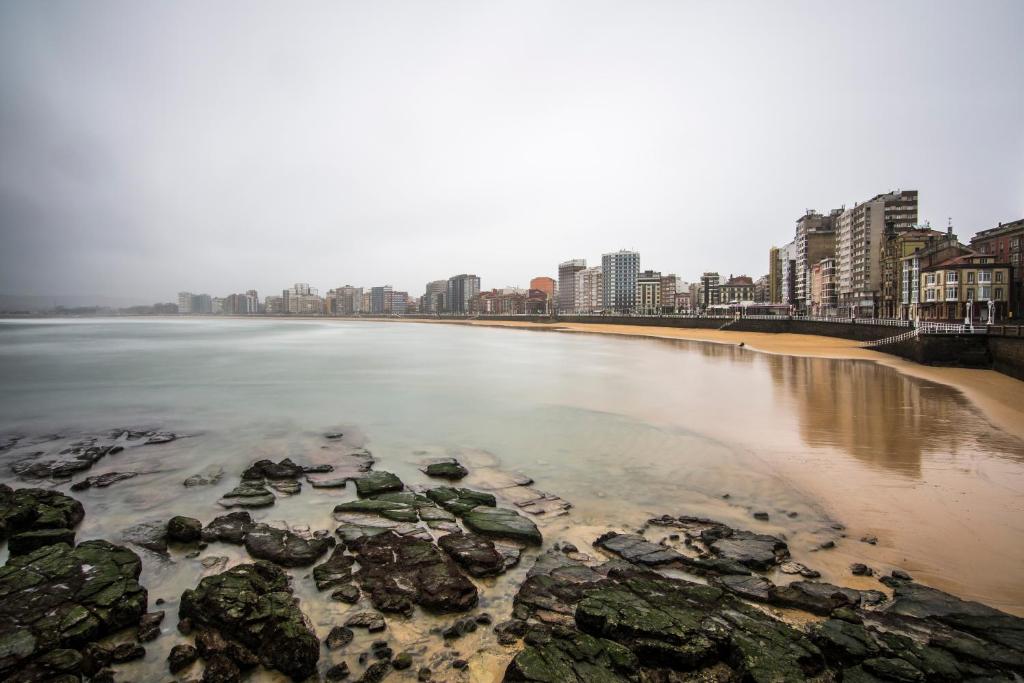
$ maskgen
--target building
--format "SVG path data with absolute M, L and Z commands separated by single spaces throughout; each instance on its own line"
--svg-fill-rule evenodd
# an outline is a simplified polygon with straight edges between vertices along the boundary
M 408 292 L 402 291 L 394 291 L 391 295 L 391 308 L 390 313 L 394 315 L 403 315 L 409 312 L 410 307 L 409 302 L 410 298 Z
M 281 315 L 286 313 L 287 311 L 284 298 L 279 296 L 266 296 L 264 303 L 264 313 L 267 315 Z
M 995 256 L 972 251 L 964 254 L 921 268 L 919 288 L 921 292 L 921 300 L 919 304 L 919 319 L 923 321 L 970 322 L 974 324 L 993 324 L 1008 317 L 1012 267 L 1008 262 L 998 262 Z
M 572 313 L 576 305 L 576 295 L 575 286 L 577 273 L 586 269 L 586 259 L 575 259 L 558 264 L 558 312 Z
M 535 314 L 541 315 L 550 313 L 553 309 L 557 287 L 556 281 L 552 278 L 544 276 L 539 276 L 531 279 L 528 291 L 541 293 L 531 297 L 531 306 L 535 307 L 535 303 L 542 293 L 545 302 L 541 310 Z
M 809 278 L 808 305 L 807 311 L 810 315 L 826 317 L 837 315 L 837 301 L 836 262 L 834 258 L 825 258 L 812 265 Z
M 797 220 L 794 242 L 796 254 L 793 277 L 794 304 L 799 312 L 807 309 L 809 271 L 810 265 L 835 255 L 835 225 L 837 217 L 842 213 L 842 209 L 835 209 L 826 216 L 810 209 Z
M 673 274 L 661 276 L 660 295 L 661 311 L 667 313 L 676 312 L 676 295 L 680 288 L 681 284 L 681 278 Z
M 183 314 L 188 314 L 192 312 L 192 300 L 193 294 L 189 292 L 178 292 L 178 313 Z
M 681 291 L 677 291 L 675 299 L 675 310 L 679 313 L 688 313 L 692 310 L 691 303 L 691 292 L 689 288 L 693 286 L 688 284 L 688 287 Z
M 944 233 L 926 228 L 917 228 L 898 232 L 891 226 L 886 226 L 880 263 L 881 275 L 880 308 L 878 318 L 901 318 L 903 314 L 902 302 L 903 298 L 902 291 L 903 287 L 902 268 L 903 259 L 928 245 L 930 241 L 943 238 Z
M 226 299 L 222 297 L 211 297 L 211 308 L 210 313 L 219 315 L 225 313 L 225 305 Z
M 575 273 L 573 286 L 575 299 L 571 311 L 582 314 L 590 314 L 600 312 L 603 308 L 603 273 L 600 265 L 580 270 Z M 560 302 L 562 293 L 560 288 Z
M 296 283 L 289 289 L 283 290 L 282 295 L 285 312 L 297 315 L 321 315 L 324 309 L 323 301 L 318 294 L 318 290 L 307 283 Z
M 750 302 L 754 302 L 754 283 L 752 278 L 746 275 L 734 276 L 730 275 L 729 279 L 723 284 L 719 284 L 719 303 L 729 303 Z
M 371 290 L 364 290 L 360 295 L 360 311 L 363 313 L 369 313 L 371 309 Z
M 385 315 L 393 313 L 393 288 L 389 285 L 384 286 L 372 287 L 370 290 L 370 314 Z
M 763 275 L 754 281 L 754 301 L 757 303 L 771 303 L 769 285 L 769 275 Z
M 918 320 L 920 315 L 920 305 L 923 300 L 920 285 L 921 280 L 920 275 L 923 270 L 941 262 L 971 253 L 970 249 L 960 243 L 950 227 L 946 232 L 928 238 L 925 245 L 917 249 L 910 255 L 902 258 L 900 266 L 901 278 L 900 294 L 901 298 L 899 317 L 903 319 Z
M 447 296 L 448 284 L 447 279 L 428 282 L 425 287 L 425 294 L 421 297 L 420 308 L 420 312 L 429 314 L 438 313 L 446 310 L 445 300 Z
M 720 294 L 720 275 L 716 272 L 704 272 L 701 277 L 700 284 L 698 305 L 701 310 L 705 311 L 710 307 L 721 303 Z
M 662 278 L 661 273 L 649 270 L 638 274 L 636 278 L 635 310 L 640 313 L 647 314 L 658 314 L 662 312 L 661 286 Z
M 978 232 L 970 241 L 971 248 L 981 254 L 993 256 L 998 262 L 1008 263 L 1012 269 L 1010 300 L 1011 307 L 1010 316 L 1018 322 L 1024 315 L 1024 218 L 1008 223 L 1001 223 L 996 227 Z
M 770 303 L 778 304 L 782 302 L 782 269 L 783 264 L 782 255 L 783 250 L 778 247 L 772 246 L 769 251 L 768 295 Z
M 839 308 L 842 314 L 857 317 L 876 317 L 880 312 L 881 259 L 886 227 L 897 233 L 912 229 L 917 225 L 918 205 L 918 192 L 910 190 L 881 194 L 840 213 L 835 222 L 836 250 Z
M 796 265 L 797 249 L 795 239 L 779 249 L 779 268 L 781 273 L 780 286 L 780 303 L 794 307 L 796 303 L 796 288 L 797 274 Z
M 447 282 L 447 310 L 453 313 L 464 314 L 469 312 L 469 301 L 480 292 L 480 277 L 470 274 L 461 274 L 449 278 Z
M 346 285 L 328 291 L 325 301 L 325 311 L 330 314 L 335 315 L 352 315 L 361 311 L 362 288 L 357 288 L 350 285 Z
M 603 309 L 608 310 L 627 312 L 633 310 L 636 304 L 637 286 L 637 278 L 639 273 L 640 255 L 636 252 L 625 250 L 604 254 L 602 258 L 603 293 Z

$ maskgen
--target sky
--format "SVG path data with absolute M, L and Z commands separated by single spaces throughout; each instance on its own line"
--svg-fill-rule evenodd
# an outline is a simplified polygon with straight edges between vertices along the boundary
M 0 295 L 125 297 L 143 301 L 173 301 L 181 290 L 221 295 L 256 288 L 262 297 L 303 281 L 320 288 L 384 285 L 421 295 L 426 282 L 465 272 L 481 275 L 483 287 L 525 286 L 534 275 L 557 276 L 557 263 L 625 248 L 641 252 L 641 266 L 693 280 L 704 270 L 758 276 L 767 272 L 769 247 L 792 239 L 795 220 L 807 209 L 829 210 L 896 189 L 919 189 L 921 219 L 944 229 L 950 217 L 962 241 L 980 229 L 1024 217 L 1024 2 L 1017 0 L 847 2 L 623 1 L 404 2 L 108 1 L 0 0 Z

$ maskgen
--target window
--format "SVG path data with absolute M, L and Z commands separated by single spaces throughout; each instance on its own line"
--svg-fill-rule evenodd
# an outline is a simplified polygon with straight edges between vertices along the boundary
M 974 271 L 970 271 L 967 275 L 967 282 L 970 283 L 974 283 L 975 279 L 975 275 Z
M 936 301 L 936 290 L 931 288 L 926 290 L 926 301 Z
M 979 271 L 978 276 L 978 283 L 987 283 L 991 282 L 991 278 L 992 276 L 991 272 L 987 271 Z
M 994 291 L 994 299 L 999 300 L 1003 299 L 1003 289 L 1000 287 L 996 287 Z
M 967 291 L 967 300 L 969 301 L 973 301 L 975 297 L 975 295 L 974 297 L 975 292 L 973 288 L 968 288 Z
M 955 271 L 948 271 L 946 274 L 946 282 L 949 284 L 958 283 L 958 273 Z
M 991 288 L 987 286 L 983 286 L 979 288 L 979 299 L 983 300 L 987 300 L 991 298 Z
M 1003 281 L 1003 271 L 1000 270 L 995 272 L 995 282 L 998 283 L 1002 283 Z
M 930 285 L 934 285 L 935 283 L 935 274 L 931 273 L 930 273 L 926 275 L 926 284 Z
M 946 287 L 946 300 L 949 301 L 951 300 L 954 301 L 957 299 L 957 287 Z

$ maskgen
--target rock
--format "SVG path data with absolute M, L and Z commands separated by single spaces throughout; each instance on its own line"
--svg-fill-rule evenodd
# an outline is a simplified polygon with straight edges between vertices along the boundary
M 307 476 L 306 480 L 313 488 L 346 488 L 347 484 L 351 477 L 342 476 L 326 477 L 311 477 Z
M 11 536 L 8 542 L 8 549 L 11 556 L 23 555 L 45 546 L 60 543 L 74 546 L 76 534 L 74 530 L 58 528 L 59 529 L 43 529 L 18 533 Z
M 220 541 L 239 545 L 243 544 L 246 536 L 253 525 L 253 521 L 249 513 L 243 511 L 231 513 L 217 517 L 208 524 L 202 531 L 202 540 L 207 542 Z
M 464 659 L 459 658 L 454 660 L 453 660 L 451 665 L 453 669 L 460 670 L 465 670 L 468 666 L 468 661 Z
M 215 654 L 207 659 L 202 678 L 202 683 L 239 683 L 241 674 L 239 668 L 233 661 L 226 656 L 221 654 Z
M 256 508 L 269 506 L 274 504 L 275 500 L 274 494 L 261 483 L 250 481 L 245 481 L 237 487 L 223 496 L 218 502 L 222 507 L 229 508 L 235 507 Z
M 391 660 L 394 651 L 388 646 L 387 641 L 380 640 L 382 641 L 375 641 L 371 647 L 371 652 L 376 659 L 385 660 Z
M 389 472 L 381 471 L 373 471 L 355 479 L 357 492 L 360 497 L 368 497 L 390 492 L 397 492 L 402 490 L 404 486 L 400 479 L 395 475 Z
M 142 616 L 139 623 L 137 633 L 137 640 L 141 642 L 149 642 L 156 639 L 160 634 L 160 626 L 165 616 L 165 611 L 158 611 L 156 612 L 148 613 Z
M 222 478 L 224 474 L 223 467 L 216 465 L 209 465 L 199 472 L 190 476 L 184 480 L 183 484 L 187 487 L 216 485 Z
M 771 590 L 775 588 L 774 584 L 766 578 L 759 576 L 746 576 L 728 575 L 712 579 L 713 585 L 719 586 L 748 600 L 759 602 L 771 602 Z
M 342 680 L 348 677 L 350 673 L 349 667 L 347 663 L 343 661 L 338 664 L 331 667 L 325 672 L 325 678 L 329 681 L 337 681 Z
M 480 492 L 469 489 L 448 487 L 437 487 L 426 491 L 425 495 L 445 510 L 457 515 L 461 515 L 479 506 L 496 507 L 496 499 L 493 494 Z
M 364 537 L 351 544 L 360 566 L 354 577 L 376 608 L 384 612 L 396 612 L 409 613 L 413 603 L 435 613 L 466 611 L 477 604 L 477 591 L 475 585 L 462 574 L 452 560 L 444 555 L 432 542 L 418 538 L 386 532 L 376 536 Z
M 805 610 L 814 614 L 826 615 L 841 607 L 856 607 L 860 605 L 861 599 L 861 592 L 855 589 L 840 587 L 826 583 L 799 581 L 783 586 L 774 586 L 771 590 L 769 602 L 774 605 Z
M 144 647 L 136 643 L 121 643 L 114 647 L 111 653 L 111 661 L 114 663 L 123 663 L 144 658 L 146 652 Z
M 513 645 L 517 640 L 525 635 L 529 626 L 527 622 L 519 619 L 510 619 L 495 626 L 494 631 L 500 644 L 505 645 Z
M 463 478 L 468 475 L 468 470 L 457 461 L 452 459 L 441 462 L 432 463 L 421 469 L 427 476 L 454 480 L 458 480 Z
M 328 648 L 333 650 L 345 647 L 353 641 L 354 637 L 354 633 L 350 628 L 343 626 L 336 626 L 332 628 L 325 641 Z
M 353 584 L 348 584 L 342 586 L 331 593 L 331 599 L 350 604 L 358 602 L 360 595 L 359 589 Z
M 594 542 L 595 546 L 616 554 L 631 563 L 647 567 L 654 567 L 673 564 L 679 564 L 696 573 L 717 575 L 722 574 L 749 575 L 750 571 L 745 566 L 734 560 L 722 558 L 694 558 L 686 556 L 672 549 L 648 541 L 640 534 L 620 534 L 616 532 L 607 532 Z
M 162 521 L 150 521 L 137 524 L 122 531 L 121 536 L 123 541 L 162 555 L 167 554 L 167 524 Z
M 462 521 L 467 528 L 483 536 L 515 540 L 530 545 L 541 545 L 542 537 L 540 532 L 532 521 L 510 509 L 478 506 L 462 514 Z
M 390 672 L 392 664 L 388 661 L 380 661 L 369 666 L 357 680 L 357 683 L 380 683 Z
M 70 487 L 72 491 L 79 491 L 91 488 L 104 488 L 109 486 L 114 483 L 136 477 L 140 473 L 134 472 L 111 472 L 100 475 L 87 477 L 75 483 Z
M 412 665 L 413 660 L 411 654 L 407 652 L 402 652 L 396 656 L 391 660 L 392 666 L 394 669 L 399 671 L 409 669 Z
M 704 551 L 715 556 L 719 559 L 729 560 L 755 570 L 764 571 L 789 559 L 789 550 L 785 542 L 774 536 L 735 529 L 719 522 L 704 518 L 688 516 L 673 517 L 666 515 L 662 517 L 649 520 L 650 524 L 673 527 L 682 529 L 690 546 L 699 551 Z
M 57 652 L 72 650 L 136 624 L 147 607 L 147 592 L 137 581 L 141 568 L 139 557 L 126 548 L 98 540 L 83 542 L 73 549 L 67 544 L 47 545 L 25 555 L 11 557 L 0 571 L 0 679 L 10 679 L 15 672 L 37 668 L 52 668 L 74 656 L 61 654 L 58 661 L 49 658 Z
M 313 568 L 313 577 L 317 589 L 322 591 L 328 589 L 351 584 L 352 578 L 352 567 L 354 563 L 354 558 L 344 554 L 344 548 L 338 545 L 327 560 Z
M 872 545 L 876 545 L 878 542 L 878 538 L 872 535 L 868 535 L 861 538 L 860 541 Z
M 822 650 L 829 662 L 844 666 L 851 666 L 878 654 L 880 649 L 863 625 L 833 618 L 819 623 L 813 626 L 810 631 L 811 640 Z
M 159 432 L 150 436 L 145 442 L 146 445 L 163 444 L 171 442 L 179 438 L 176 434 L 169 432 Z
M 479 577 L 498 575 L 504 570 L 506 565 L 504 556 L 496 550 L 494 544 L 490 540 L 474 535 L 457 532 L 442 536 L 438 540 L 438 545 L 472 576 Z
M 274 562 L 285 567 L 298 567 L 312 564 L 336 543 L 332 537 L 306 539 L 290 531 L 280 529 L 263 524 L 256 524 L 249 529 L 244 542 L 246 549 L 253 557 Z
M 261 560 L 250 564 L 238 565 L 222 573 L 202 579 L 196 589 L 185 591 L 181 596 L 179 616 L 190 619 L 195 623 L 219 630 L 226 638 L 232 639 L 259 655 L 264 666 L 278 670 L 298 681 L 315 674 L 321 646 L 290 590 L 288 574 L 273 564 Z
M 467 617 L 454 622 L 442 630 L 442 636 L 447 640 L 456 639 L 477 630 L 478 626 L 475 619 L 471 617 Z
M 886 680 L 913 683 L 924 680 L 924 675 L 909 663 L 902 659 L 891 657 L 882 657 L 865 660 L 862 665 L 865 670 Z
M 760 521 L 769 521 L 769 513 L 762 511 L 752 513 L 754 518 Z
M 14 490 L 0 483 L 0 541 L 13 534 L 50 529 L 72 530 L 84 519 L 84 509 L 78 501 L 57 491 L 47 489 L 23 488 Z
M 373 612 L 361 612 L 347 618 L 345 622 L 345 626 L 350 627 L 358 627 L 367 628 L 369 632 L 373 633 L 383 631 L 386 627 L 386 623 L 384 617 Z
M 241 474 L 243 480 L 257 480 L 268 479 L 272 480 L 295 479 L 305 474 L 303 468 L 297 465 L 289 459 L 285 458 L 278 463 L 274 463 L 266 459 L 260 460 L 254 463 Z
M 424 683 L 428 682 L 432 680 L 432 671 L 427 667 L 421 667 L 417 673 L 417 679 L 420 683 Z
M 343 438 L 344 434 L 341 432 L 329 432 L 324 435 L 325 438 L 329 440 L 337 440 Z
M 836 543 L 832 540 L 828 540 L 820 544 L 816 549 L 823 550 L 832 549 L 836 547 Z
M 638 668 L 637 657 L 626 648 L 612 641 L 595 637 L 567 628 L 534 626 L 527 635 L 527 646 L 508 664 L 503 681 L 514 681 L 576 683 L 607 682 L 632 680 Z
M 851 573 L 855 576 L 871 576 L 873 573 L 873 569 L 862 563 L 855 563 L 850 565 Z
M 911 581 L 913 580 L 911 575 L 905 571 L 900 569 L 894 569 L 891 573 L 891 577 L 898 580 L 903 581 Z
M 799 575 L 805 578 L 820 578 L 821 574 L 817 571 L 809 568 L 801 563 L 793 561 L 788 561 L 783 563 L 779 566 L 779 570 L 784 574 Z
M 420 520 L 419 511 L 424 508 L 436 508 L 431 500 L 422 495 L 406 492 L 397 492 L 378 495 L 344 503 L 334 506 L 335 519 L 344 519 L 346 515 L 357 514 L 376 515 L 395 522 L 415 523 Z
M 198 654 L 196 648 L 190 645 L 183 644 L 173 646 L 168 657 L 168 664 L 171 674 L 176 673 L 189 666 L 196 661 Z
M 200 541 L 202 534 L 202 525 L 200 521 L 193 518 L 182 516 L 174 516 L 167 523 L 166 533 L 169 540 L 181 543 L 190 543 Z

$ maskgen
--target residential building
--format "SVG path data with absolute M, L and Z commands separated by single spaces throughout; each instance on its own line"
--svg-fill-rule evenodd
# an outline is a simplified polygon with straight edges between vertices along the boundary
M 264 313 L 267 315 L 281 315 L 287 313 L 287 309 L 285 303 L 285 299 L 280 296 L 266 296 L 264 303 Z
M 719 303 L 731 303 L 750 302 L 754 301 L 754 283 L 751 277 L 744 275 L 734 277 L 730 274 L 729 279 L 723 284 L 719 284 Z
M 325 299 L 325 309 L 329 314 L 338 315 L 352 315 L 361 311 L 362 288 L 357 288 L 350 285 L 346 285 L 329 291 Z
M 212 303 L 212 297 L 207 294 L 198 294 L 192 296 L 192 313 L 206 314 L 210 314 L 213 312 Z
M 558 312 L 572 313 L 576 305 L 576 294 L 575 290 L 576 274 L 587 268 L 585 259 L 574 259 L 558 264 Z
M 225 314 L 225 305 L 226 299 L 222 297 L 211 297 L 211 308 L 210 313 L 215 314 Z
M 445 300 L 447 295 L 448 287 L 448 280 L 438 280 L 426 283 L 425 292 L 421 299 L 420 309 L 422 313 L 439 313 L 446 310 Z
M 884 232 L 887 225 L 896 233 L 913 229 L 917 223 L 918 192 L 911 190 L 881 194 L 840 213 L 835 223 L 839 308 L 844 314 L 859 317 L 875 317 L 880 312 L 881 260 Z
M 700 296 L 698 303 L 700 309 L 705 311 L 711 306 L 721 303 L 720 294 L 720 275 L 716 272 L 706 272 L 702 274 L 700 284 Z
M 192 302 L 193 294 L 189 292 L 178 292 L 178 313 L 183 314 L 190 314 L 192 311 Z
M 662 312 L 670 313 L 676 311 L 676 295 L 679 290 L 681 282 L 681 278 L 673 274 L 661 276 L 660 291 L 660 304 Z
M 380 315 L 385 315 L 393 313 L 393 288 L 389 285 L 384 286 L 372 287 L 370 291 L 370 313 Z
M 902 265 L 903 259 L 913 254 L 918 250 L 928 245 L 929 241 L 944 238 L 944 233 L 927 228 L 917 228 L 897 232 L 892 225 L 886 226 L 880 264 L 881 276 L 880 309 L 877 317 L 888 318 L 900 318 L 902 314 L 903 289 Z
M 796 252 L 794 279 L 794 302 L 799 312 L 807 308 L 809 266 L 823 259 L 835 256 L 835 220 L 842 213 L 842 209 L 836 209 L 825 215 L 810 209 L 796 221 L 795 242 Z
M 981 254 L 993 256 L 998 262 L 1008 263 L 1012 269 L 1011 279 L 1010 316 L 1018 322 L 1024 315 L 1024 218 L 1008 223 L 1001 223 L 996 227 L 978 232 L 971 240 L 970 247 Z
M 812 315 L 827 317 L 836 315 L 837 301 L 836 262 L 835 258 L 824 258 L 811 266 L 809 281 L 808 302 L 807 312 Z
M 686 289 L 676 292 L 675 303 L 675 310 L 679 313 L 688 313 L 692 310 L 691 303 L 691 289 L 692 285 L 688 285 Z
M 283 290 L 282 294 L 285 312 L 298 315 L 321 315 L 323 311 L 323 301 L 318 294 L 318 290 L 307 283 L 295 283 L 292 288 Z
M 694 283 L 691 283 L 689 289 L 690 295 L 689 300 L 690 308 L 690 312 L 694 313 L 699 312 L 704 308 L 703 304 L 704 298 L 704 292 L 703 277 L 702 280 Z
M 573 289 L 575 298 L 573 306 L 567 311 L 583 314 L 590 314 L 600 312 L 603 308 L 603 274 L 601 265 L 576 271 L 574 278 Z M 559 293 L 561 302 L 563 293 L 560 286 Z
M 769 302 L 776 304 L 782 303 L 782 293 L 783 249 L 774 246 L 769 249 L 769 269 L 768 278 Z
M 795 308 L 796 304 L 797 258 L 797 247 L 794 239 L 779 250 L 779 265 L 781 274 L 780 291 L 780 303 L 788 305 Z
M 921 268 L 919 288 L 921 292 L 919 307 L 919 320 L 957 322 L 969 320 L 972 324 L 991 324 L 1007 318 L 1009 311 L 1011 279 L 1012 268 L 1008 262 L 998 262 L 995 256 L 971 251 L 964 254 Z
M 603 296 L 603 306 L 605 310 L 613 310 L 619 312 L 629 312 L 636 306 L 637 280 L 639 272 L 640 257 L 637 252 L 625 250 L 611 253 L 607 253 L 602 256 Z
M 371 292 L 368 288 L 360 294 L 360 312 L 365 313 L 369 313 L 371 310 Z
M 771 303 L 769 285 L 769 275 L 763 275 L 754 281 L 754 301 L 757 303 Z
M 661 273 L 649 270 L 638 274 L 636 279 L 635 310 L 640 313 L 647 314 L 662 313 L 661 284 L 662 278 Z
M 543 292 L 546 296 L 548 300 L 554 300 L 557 288 L 557 283 L 553 278 L 545 276 L 539 276 L 531 279 L 529 287 L 530 290 L 537 290 Z
M 480 277 L 470 274 L 461 274 L 449 278 L 448 283 L 447 299 L 448 311 L 454 313 L 469 313 L 469 300 L 480 292 Z
M 408 292 L 402 291 L 393 291 L 391 297 L 391 313 L 395 315 L 403 315 L 409 312 L 409 296 Z
M 917 320 L 920 316 L 920 305 L 923 300 L 920 285 L 921 280 L 920 275 L 923 270 L 943 261 L 971 253 L 970 249 L 960 243 L 950 227 L 945 233 L 928 238 L 925 245 L 915 250 L 912 254 L 901 259 L 901 284 L 900 288 L 901 304 L 899 315 L 901 319 Z

